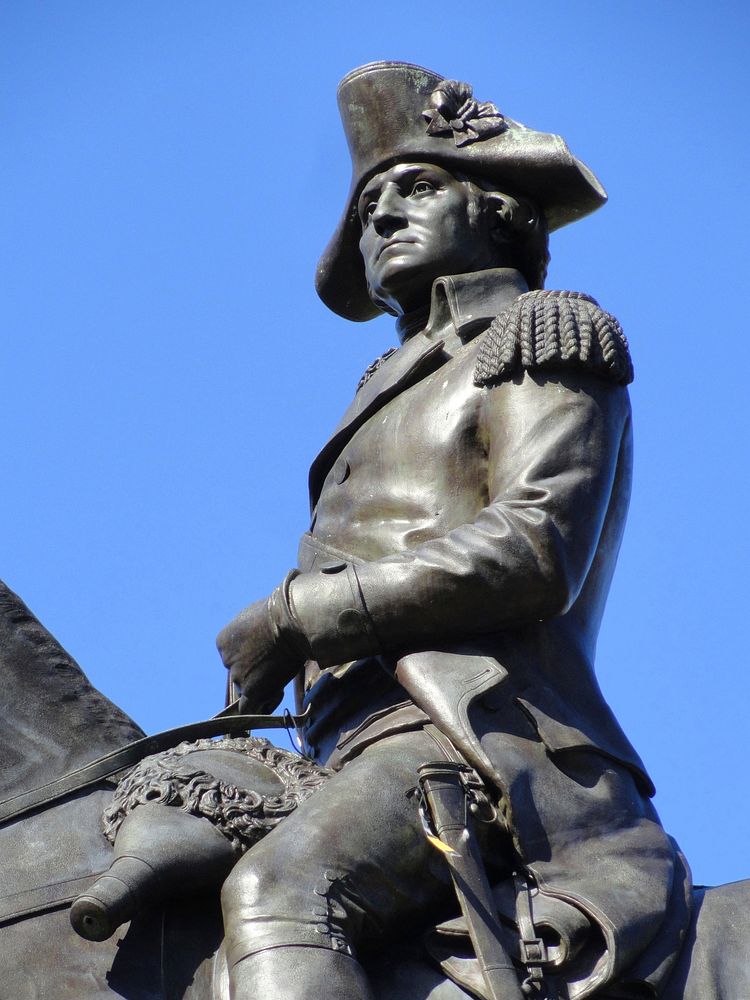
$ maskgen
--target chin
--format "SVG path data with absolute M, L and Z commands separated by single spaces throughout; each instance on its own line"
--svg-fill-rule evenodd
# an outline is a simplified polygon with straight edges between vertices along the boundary
M 432 285 L 435 279 L 447 272 L 443 270 L 433 273 L 433 269 L 425 268 L 423 261 L 418 264 L 405 255 L 391 258 L 386 262 L 386 267 L 378 268 L 377 280 L 371 286 L 378 297 L 391 303 L 401 303 L 402 298 L 408 298 L 410 305 L 403 311 L 409 311 L 429 301 Z
M 415 283 L 405 278 L 403 280 L 388 286 L 380 286 L 375 294 L 378 299 L 387 305 L 389 310 L 395 314 L 402 315 L 429 304 L 432 285 L 432 280 L 415 288 Z

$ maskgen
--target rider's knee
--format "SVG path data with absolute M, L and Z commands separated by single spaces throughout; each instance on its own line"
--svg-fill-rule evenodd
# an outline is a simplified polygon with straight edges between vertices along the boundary
M 282 865 L 274 863 L 273 858 L 255 859 L 251 850 L 238 862 L 225 881 L 221 893 L 222 908 L 225 914 L 235 912 L 240 907 L 252 907 L 256 902 L 264 901 L 265 906 L 284 886 L 284 874 Z
M 315 867 L 307 872 L 276 863 L 274 857 L 266 857 L 261 851 L 256 858 L 251 850 L 237 865 L 226 880 L 222 890 L 222 904 L 227 940 L 227 954 L 230 965 L 257 952 L 284 946 L 312 946 L 352 955 L 361 936 L 365 921 L 365 914 L 357 895 L 351 891 L 346 873 Z

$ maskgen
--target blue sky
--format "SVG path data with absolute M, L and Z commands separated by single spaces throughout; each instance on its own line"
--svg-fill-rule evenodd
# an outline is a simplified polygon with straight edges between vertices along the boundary
M 535 128 L 559 132 L 604 181 L 611 202 L 596 215 L 554 236 L 549 286 L 588 291 L 623 321 L 635 361 L 636 470 L 630 520 L 601 636 L 597 666 L 603 689 L 655 779 L 662 819 L 687 852 L 697 880 L 712 883 L 750 876 L 747 858 L 748 567 L 747 272 L 747 6 L 737 3 L 590 2 L 378 4 L 110 2 L 7 0 L 0 7 L 0 112 L 3 137 L 0 190 L 3 362 L 0 372 L 0 421 L 4 430 L 5 474 L 0 501 L 0 573 L 80 662 L 96 685 L 152 732 L 214 713 L 222 706 L 224 673 L 214 648 L 214 634 L 241 606 L 267 593 L 294 563 L 298 536 L 307 526 L 306 469 L 350 398 L 363 368 L 395 340 L 391 319 L 356 326 L 327 313 L 312 289 L 313 270 L 341 209 L 350 170 L 335 103 L 335 84 L 352 67 L 379 57 L 409 60 L 474 84 L 476 96 Z

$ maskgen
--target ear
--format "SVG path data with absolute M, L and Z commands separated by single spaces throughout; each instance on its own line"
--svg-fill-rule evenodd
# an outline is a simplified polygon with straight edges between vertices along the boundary
M 499 242 L 505 242 L 509 234 L 518 235 L 528 233 L 537 225 L 538 215 L 531 202 L 498 192 L 485 192 L 484 197 L 493 239 Z

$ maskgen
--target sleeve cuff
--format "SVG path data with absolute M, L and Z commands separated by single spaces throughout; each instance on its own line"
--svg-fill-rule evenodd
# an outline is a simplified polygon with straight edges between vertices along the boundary
M 311 648 L 313 657 L 323 668 L 378 653 L 381 649 L 358 580 L 354 565 L 346 562 L 323 564 L 318 571 L 298 575 L 289 584 L 289 596 L 292 612 Z

